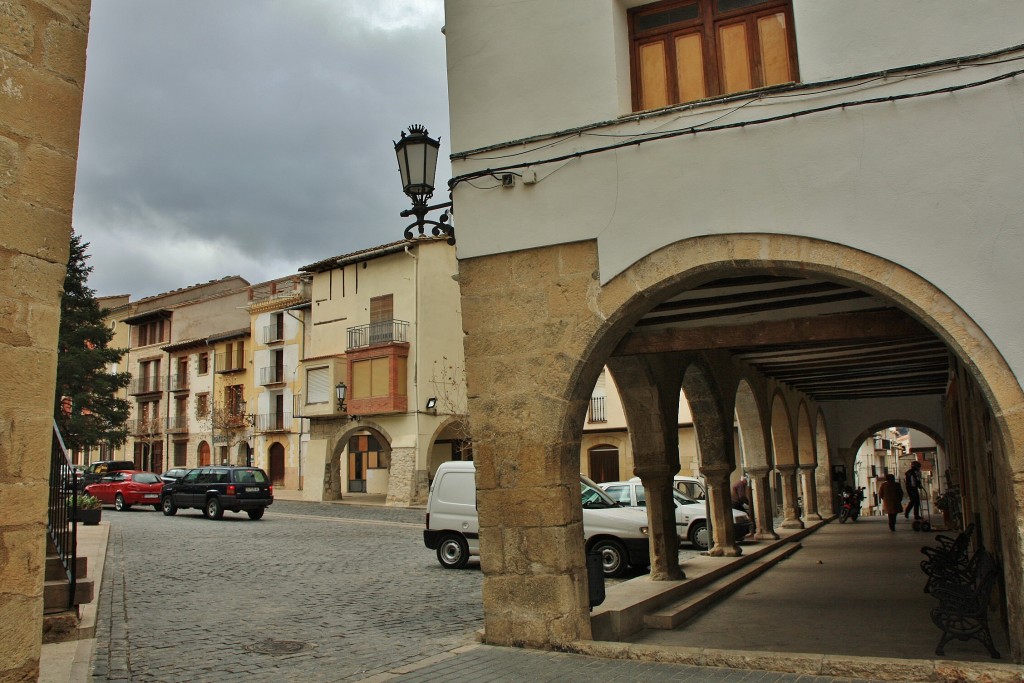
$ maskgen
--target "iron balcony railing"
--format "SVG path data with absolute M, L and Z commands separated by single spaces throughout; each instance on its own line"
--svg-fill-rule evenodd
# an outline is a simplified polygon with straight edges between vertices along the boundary
M 592 397 L 590 401 L 590 407 L 589 411 L 588 422 L 593 423 L 600 423 L 607 422 L 607 419 L 605 407 L 605 396 L 600 396 L 598 397 Z
M 381 344 L 408 341 L 408 322 L 399 320 L 388 320 L 347 328 L 347 349 L 349 350 Z
M 290 431 L 292 417 L 290 413 L 280 413 L 258 414 L 254 415 L 254 429 L 258 432 L 277 432 Z
M 215 364 L 217 373 L 221 373 L 234 372 L 244 370 L 245 366 L 245 361 L 244 352 L 232 352 L 231 354 L 225 353 L 216 354 Z
M 169 391 L 178 391 L 187 390 L 189 387 L 189 378 L 187 374 L 174 374 L 169 379 Z
M 150 419 L 141 419 L 131 420 L 126 423 L 130 434 L 137 436 L 161 434 L 163 431 L 160 419 L 148 418 Z
M 263 328 L 263 341 L 265 344 L 282 341 L 283 339 L 283 331 L 282 326 L 275 323 L 275 324 L 268 325 Z
M 136 395 L 146 393 L 154 393 L 163 391 L 163 376 L 148 376 L 136 378 L 132 383 L 131 388 L 131 394 Z
M 285 366 L 274 366 L 262 367 L 260 370 L 260 385 L 266 385 L 284 382 L 287 375 Z
M 167 418 L 167 433 L 188 433 L 188 415 L 177 415 L 175 416 L 171 416 Z
M 77 579 L 77 528 L 78 500 L 79 494 L 75 471 L 66 450 L 55 421 L 53 427 L 49 485 L 49 497 L 47 529 L 69 582 L 68 597 L 68 609 L 72 609 L 75 604 L 75 594 Z

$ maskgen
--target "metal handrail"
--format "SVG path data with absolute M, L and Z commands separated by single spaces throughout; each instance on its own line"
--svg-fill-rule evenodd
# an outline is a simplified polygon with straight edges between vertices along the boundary
M 595 396 L 590 399 L 589 417 L 588 422 L 592 423 L 607 422 L 607 418 L 605 408 L 605 396 Z
M 77 534 L 78 490 L 75 472 L 55 421 L 54 420 L 51 453 L 48 517 L 47 528 L 69 582 L 68 599 L 68 610 L 74 607 L 77 578 Z
M 397 342 L 407 342 L 409 322 L 393 319 L 347 328 L 347 346 L 348 350 L 381 344 Z

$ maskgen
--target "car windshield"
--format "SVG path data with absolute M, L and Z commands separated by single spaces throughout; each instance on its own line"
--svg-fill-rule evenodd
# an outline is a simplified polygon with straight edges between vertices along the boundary
M 135 473 L 132 478 L 135 482 L 145 484 L 160 483 L 161 481 L 157 475 L 152 473 Z
M 582 507 L 590 509 L 599 508 L 620 507 L 604 491 L 600 490 L 595 483 L 581 475 L 581 485 Z
M 678 504 L 697 504 L 699 502 L 683 494 L 676 489 L 672 489 L 674 498 Z

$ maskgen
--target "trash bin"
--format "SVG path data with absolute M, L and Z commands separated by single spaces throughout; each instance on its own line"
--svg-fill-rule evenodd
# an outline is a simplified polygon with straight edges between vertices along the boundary
M 596 552 L 589 552 L 586 556 L 586 563 L 588 579 L 588 585 L 589 603 L 591 610 L 595 607 L 603 603 L 605 599 L 605 590 L 603 564 L 601 554 Z

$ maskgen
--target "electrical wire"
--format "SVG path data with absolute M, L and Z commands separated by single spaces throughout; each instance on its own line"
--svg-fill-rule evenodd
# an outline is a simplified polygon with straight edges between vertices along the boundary
M 473 172 L 454 177 L 448 182 L 449 190 L 453 190 L 459 184 L 473 179 L 524 168 L 580 158 L 613 150 L 640 145 L 645 143 L 700 133 L 714 132 L 736 128 L 759 125 L 821 113 L 833 110 L 893 102 L 956 92 L 975 88 L 1013 78 L 1024 73 L 1024 69 L 1021 69 L 974 82 L 924 91 L 842 102 L 763 118 L 714 126 L 690 127 L 669 131 L 646 137 L 633 136 L 631 140 L 579 151 L 559 156 Z

